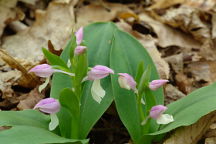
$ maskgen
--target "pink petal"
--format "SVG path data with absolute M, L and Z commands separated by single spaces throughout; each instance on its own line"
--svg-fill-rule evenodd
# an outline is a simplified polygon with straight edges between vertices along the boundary
M 158 119 L 156 118 L 160 117 L 160 115 L 164 113 L 167 109 L 167 107 L 162 105 L 155 105 L 157 106 L 153 106 L 150 111 L 150 117 L 154 119 Z
M 47 99 L 43 99 L 36 104 L 34 108 L 34 109 L 38 109 L 43 112 L 51 114 L 56 113 L 60 110 L 60 105 L 59 101 L 53 98 L 45 98 Z
M 99 65 L 97 65 L 91 69 L 88 73 L 87 78 L 87 80 L 96 80 L 101 79 L 109 75 L 110 74 L 114 74 L 114 71 L 111 69 L 105 66 Z
M 132 90 L 136 90 L 136 83 L 133 77 L 130 75 L 126 73 L 118 73 L 118 75 L 124 79 L 126 80 L 124 81 L 128 82 L 124 85 L 128 85 Z M 120 86 L 121 86 L 121 85 L 120 84 Z
M 85 51 L 87 47 L 85 46 L 77 46 L 74 51 L 75 54 L 78 55 L 83 54 Z
M 80 45 L 83 39 L 83 27 L 80 27 L 76 33 L 75 32 L 76 40 L 77 45 Z
M 150 82 L 149 87 L 151 90 L 156 90 L 168 82 L 170 81 L 161 79 L 159 80 L 152 80 L 154 81 Z
M 38 65 L 29 70 L 29 72 L 34 72 L 35 74 L 36 75 L 40 77 L 48 77 L 52 75 L 54 71 L 50 65 L 46 64 L 40 64 L 42 65 Z

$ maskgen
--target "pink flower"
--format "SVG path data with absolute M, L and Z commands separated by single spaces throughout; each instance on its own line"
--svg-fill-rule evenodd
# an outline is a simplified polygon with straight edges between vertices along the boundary
M 85 51 L 87 47 L 85 46 L 77 46 L 74 51 L 75 54 L 78 55 L 83 54 Z
M 154 119 L 156 119 L 167 110 L 167 107 L 162 105 L 155 105 L 157 106 L 153 106 L 150 111 L 150 117 Z
M 133 77 L 130 75 L 126 73 L 118 73 L 119 76 L 118 81 L 121 88 L 126 88 L 124 89 L 131 90 L 131 89 L 135 91 L 136 91 L 136 83 Z
M 153 106 L 150 111 L 150 117 L 156 120 L 157 124 L 167 124 L 174 121 L 174 119 L 172 115 L 168 114 L 163 114 L 167 109 L 167 107 L 162 105 L 155 105 L 157 106 Z
M 77 45 L 80 45 L 83 39 L 83 27 L 80 27 L 78 31 L 75 33 L 76 39 L 76 41 Z
M 60 105 L 59 101 L 53 98 L 45 98 L 47 99 L 43 99 L 36 104 L 34 108 L 35 109 L 39 109 L 41 111 L 45 113 L 52 114 L 57 113 L 60 109 Z
M 97 65 L 91 69 L 88 73 L 86 78 L 84 79 L 89 80 L 98 80 L 108 76 L 110 74 L 114 74 L 114 71 L 111 69 L 105 66 L 99 65 Z
M 156 90 L 168 82 L 168 80 L 165 80 L 162 79 L 158 80 L 152 80 L 154 81 L 150 82 L 149 87 L 151 90 Z
M 51 76 L 54 72 L 54 68 L 53 70 L 52 67 L 50 65 L 46 64 L 40 64 L 42 65 L 38 65 L 29 70 L 29 72 L 34 72 L 35 74 L 36 75 L 40 77 L 47 77 Z

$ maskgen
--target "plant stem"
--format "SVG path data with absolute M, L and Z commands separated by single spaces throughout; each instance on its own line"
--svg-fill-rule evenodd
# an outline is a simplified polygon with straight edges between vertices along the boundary
M 145 120 L 145 118 L 143 110 L 141 101 L 142 99 L 142 95 L 137 94 L 137 103 L 138 109 L 140 116 L 140 120 L 141 122 Z

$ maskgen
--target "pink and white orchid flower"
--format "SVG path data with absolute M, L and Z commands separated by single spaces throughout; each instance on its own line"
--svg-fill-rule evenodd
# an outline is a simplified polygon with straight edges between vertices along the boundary
M 119 77 L 118 76 L 118 81 L 121 88 L 124 88 L 128 90 L 132 90 L 131 89 L 135 92 L 137 92 L 136 86 L 136 82 L 132 76 L 126 73 L 118 73 Z
M 158 124 L 167 124 L 174 121 L 173 116 L 168 114 L 163 114 L 167 109 L 167 107 L 162 105 L 155 105 L 157 106 L 153 106 L 150 111 L 150 117 L 154 119 L 155 119 Z
M 51 120 L 49 124 L 49 130 L 51 130 L 51 131 L 55 129 L 59 124 L 59 121 L 57 116 L 56 113 L 60 111 L 60 105 L 59 101 L 53 98 L 45 98 L 47 99 L 43 99 L 38 102 L 35 106 L 34 109 L 38 109 L 43 112 L 49 114 L 50 114 L 50 118 Z
M 100 79 L 107 77 L 110 74 L 114 74 L 114 71 L 111 69 L 105 66 L 99 65 L 94 66 L 96 67 L 91 68 L 91 70 L 89 71 L 87 75 L 84 79 L 84 81 L 87 80 L 93 80 L 93 83 L 91 89 L 91 93 L 93 98 L 96 102 L 100 103 L 103 98 L 105 95 L 105 91 L 102 87 L 100 83 Z

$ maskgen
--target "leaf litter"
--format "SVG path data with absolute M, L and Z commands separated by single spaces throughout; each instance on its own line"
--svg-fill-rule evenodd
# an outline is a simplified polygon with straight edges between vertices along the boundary
M 71 32 L 82 26 L 98 21 L 112 21 L 116 23 L 120 29 L 128 32 L 138 39 L 147 50 L 152 57 L 156 65 L 161 78 L 167 79 L 171 82 L 164 87 L 166 97 L 165 102 L 167 104 L 185 96 L 189 93 L 196 89 L 210 84 L 216 81 L 216 53 L 215 49 L 216 45 L 216 0 L 161 0 L 129 1 L 125 2 L 116 0 L 83 0 L 79 1 L 65 0 L 61 1 L 57 0 L 48 2 L 37 0 L 25 1 L 27 0 L 13 0 L 9 1 L 1 0 L 0 3 L 0 93 L 0 109 L 5 110 L 19 110 L 32 108 L 40 99 L 44 98 L 49 91 L 49 87 L 41 93 L 38 92 L 38 86 L 45 80 L 36 78 L 34 75 L 28 73 L 29 69 L 37 64 L 46 62 L 41 51 L 42 46 L 46 48 L 49 42 L 49 49 L 58 55 L 70 37 Z M 216 142 L 215 116 L 214 112 L 200 119 L 195 125 L 178 129 L 171 133 L 170 137 L 163 143 L 167 144 L 171 143 L 180 144 L 184 138 L 184 144 L 195 143 L 203 139 L 207 143 L 212 144 Z M 111 107 L 111 113 L 108 111 L 97 124 L 90 134 L 94 143 L 125 143 L 129 142 L 128 134 L 119 121 L 115 109 Z M 97 136 L 105 136 L 106 142 L 102 141 Z M 118 132 L 114 129 L 122 129 Z M 111 121 L 112 125 L 107 124 Z

